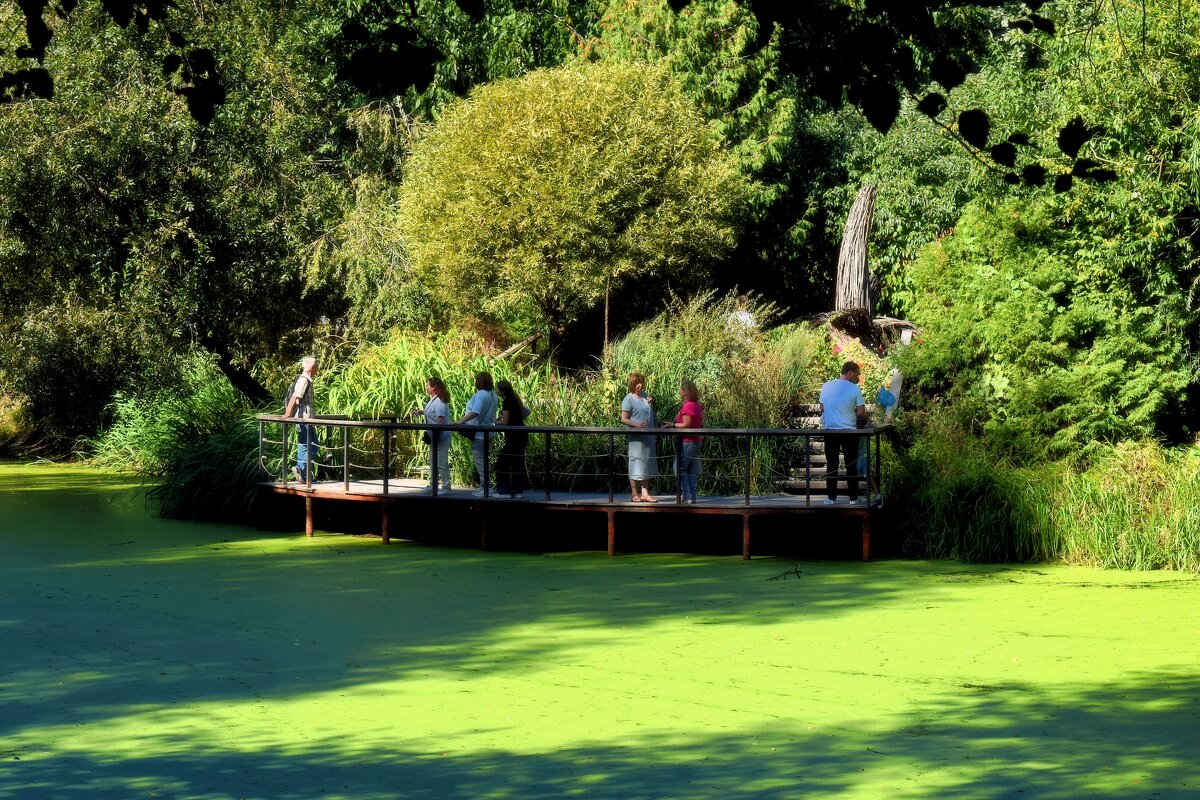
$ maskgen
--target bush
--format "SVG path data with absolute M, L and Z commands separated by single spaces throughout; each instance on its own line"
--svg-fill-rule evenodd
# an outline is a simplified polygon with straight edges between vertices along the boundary
M 897 448 L 884 459 L 884 477 L 890 511 L 900 522 L 904 551 L 912 556 L 984 562 L 1064 562 L 1124 569 L 1172 569 L 1200 572 L 1200 448 L 1169 449 L 1151 441 L 1096 446 L 1091 465 L 1081 470 L 1073 459 L 1023 466 L 993 452 L 984 439 L 964 431 L 952 414 L 943 409 L 908 414 L 900 432 L 906 446 Z
M 899 522 L 904 552 L 914 556 L 984 562 L 1051 561 L 1062 549 L 1048 514 L 1057 469 L 1053 464 L 1035 468 L 1021 467 L 989 451 L 981 440 L 966 433 L 944 411 L 918 415 L 903 422 L 901 436 L 913 437 L 906 448 L 894 448 L 884 460 L 883 482 L 891 516 Z
M 114 424 L 89 443 L 92 464 L 137 472 L 153 483 L 147 495 L 165 517 L 220 519 L 240 518 L 252 507 L 259 470 L 256 457 L 257 423 L 246 399 L 232 387 L 208 354 L 197 350 L 177 363 L 177 374 L 163 386 L 137 394 L 119 391 L 112 407 Z
M 27 316 L 15 329 L 13 337 L 0 344 L 0 352 L 9 360 L 7 374 L 16 393 L 26 398 L 28 414 L 50 447 L 63 451 L 69 450 L 78 438 L 92 435 L 110 419 L 110 403 L 115 393 L 130 386 L 146 371 L 146 363 L 135 344 L 121 327 L 118 315 L 110 311 L 68 305 L 48 307 Z
M 923 331 L 920 341 L 901 356 L 908 387 L 945 399 L 957 409 L 961 422 L 974 426 L 1015 458 L 1040 460 L 1083 455 L 1107 442 L 1153 437 L 1180 407 L 1191 374 L 1186 337 L 1177 334 L 1184 326 L 1177 305 L 1139 296 L 1116 275 L 1104 273 L 1111 265 L 1084 270 L 1041 203 L 971 206 L 954 234 L 931 247 L 914 266 L 911 277 L 918 294 L 914 314 Z
M 1129 442 L 1107 449 L 1086 472 L 1070 474 L 1057 492 L 1049 516 L 1061 533 L 1063 558 L 1069 562 L 1124 569 L 1170 569 L 1200 571 L 1200 448 L 1167 449 L 1153 442 Z
M 219 429 L 200 434 L 199 439 L 182 443 L 171 460 L 165 464 L 158 476 L 159 480 L 147 493 L 148 499 L 157 505 L 162 517 L 237 521 L 248 517 L 257 496 L 257 482 L 263 478 L 257 457 L 257 422 L 253 412 L 243 410 L 232 414 Z
M 0 389 L 0 453 L 15 447 L 29 439 L 34 433 L 32 421 L 30 419 L 26 404 L 23 398 L 12 395 Z M 6 386 L 11 385 L 0 371 L 0 386 Z

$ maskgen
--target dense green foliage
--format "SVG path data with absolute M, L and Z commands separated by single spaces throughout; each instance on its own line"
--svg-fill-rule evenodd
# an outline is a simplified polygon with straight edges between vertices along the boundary
M 989 210 L 973 206 L 960 220 L 955 235 L 928 250 L 911 274 L 918 298 L 913 312 L 926 323 L 923 338 L 907 359 L 909 377 L 921 388 L 949 398 L 965 421 L 978 421 L 991 442 L 1021 455 L 1071 455 L 1101 442 L 1153 435 L 1163 414 L 1180 412 L 1182 392 L 1188 383 L 1186 341 L 1176 333 L 1162 306 L 1121 293 L 1105 275 L 1090 275 L 1062 251 L 1063 239 L 1046 219 L 1044 206 L 1008 203 Z
M 327 135 L 330 109 L 318 88 L 303 40 L 314 21 L 309 5 L 282 13 L 269 4 L 238 5 L 238 13 L 194 14 L 191 36 L 223 51 L 222 72 L 231 96 L 208 126 L 200 126 L 148 50 L 168 38 L 165 30 L 153 29 L 144 36 L 108 25 L 98 3 L 79 7 L 55 32 L 46 60 L 60 80 L 54 98 L 0 106 L 0 303 L 5 331 L 0 341 L 20 387 L 60 368 L 54 358 L 33 344 L 14 353 L 24 322 L 40 315 L 103 318 L 103 328 L 145 362 L 166 349 L 181 352 L 196 342 L 217 356 L 219 366 L 242 392 L 259 400 L 266 395 L 249 368 L 275 353 L 286 338 L 313 325 L 319 313 L 338 308 L 318 290 L 304 292 L 300 269 L 302 252 L 336 207 L 330 179 L 314 157 Z M 106 361 L 66 379 L 85 384 L 93 403 L 101 409 L 116 390 L 137 386 L 139 370 L 99 347 L 89 357 Z
M 148 495 L 164 516 L 207 519 L 238 518 L 248 511 L 254 496 L 254 483 L 260 478 L 255 452 L 257 445 L 257 424 L 243 394 L 238 393 L 217 368 L 211 355 L 195 350 L 176 364 L 177 375 L 168 383 L 158 386 L 145 385 L 135 392 L 118 392 L 112 407 L 113 424 L 89 444 L 94 464 L 135 471 L 153 483 Z
M 967 433 L 942 409 L 907 418 L 902 425 L 905 437 L 917 434 L 909 446 L 891 451 L 884 460 L 886 489 L 904 552 L 914 555 L 982 562 L 1043 562 L 1056 560 L 1121 569 L 1168 569 L 1200 571 L 1200 522 L 1195 511 L 1200 505 L 1200 452 L 1195 448 L 1170 450 L 1152 442 L 1127 443 L 1099 449 L 1089 467 L 1079 471 L 1069 462 L 1018 463 L 990 453 L 984 441 Z
M 1092 26 L 1088 37 L 1061 37 L 1042 57 L 1052 65 L 1054 80 L 1029 86 L 1016 54 L 979 75 L 972 90 L 1005 99 L 999 121 L 1047 130 L 1078 113 L 1094 125 L 1073 163 L 1044 158 L 1046 169 L 1077 184 L 1068 192 L 1036 191 L 1015 199 L 985 193 L 962 215 L 953 234 L 930 248 L 907 274 L 913 317 L 924 326 L 924 341 L 906 360 L 911 374 L 925 391 L 949 399 L 964 420 L 981 425 L 988 441 L 1023 457 L 1065 456 L 1089 450 L 1095 443 L 1195 431 L 1195 421 L 1184 392 L 1194 383 L 1195 309 L 1193 299 L 1197 231 L 1194 115 L 1200 106 L 1194 58 L 1200 21 L 1196 9 L 1152 7 L 1143 17 L 1137 3 L 1117 3 L 1112 10 L 1079 8 L 1074 24 Z M 1116 173 L 1115 181 L 1098 186 L 1078 181 L 1078 175 L 1100 164 Z M 1131 47 L 1121 31 L 1140 28 L 1138 47 Z
M 599 64 L 533 72 L 521 79 L 491 83 L 451 109 L 414 147 L 400 197 L 400 227 L 414 269 L 450 307 L 462 314 L 493 316 L 515 325 L 523 333 L 545 329 L 554 344 L 583 311 L 601 301 L 610 287 L 627 281 L 681 278 L 693 287 L 701 283 L 707 266 L 732 246 L 743 187 L 733 162 L 718 148 L 674 80 L 664 71 L 641 65 Z

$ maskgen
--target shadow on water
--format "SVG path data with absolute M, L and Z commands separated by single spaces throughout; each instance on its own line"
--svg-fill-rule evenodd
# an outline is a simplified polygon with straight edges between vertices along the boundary
M 422 742 L 353 744 L 336 737 L 280 751 L 276 742 L 240 741 L 235 748 L 215 750 L 185 739 L 145 740 L 142 753 L 114 762 L 72 753 L 0 768 L 10 778 L 0 797 L 38 797 L 89 800 L 106 791 L 114 796 L 219 797 L 309 798 L 327 795 L 361 798 L 558 798 L 572 795 L 629 800 L 671 797 L 694 798 L 885 796 L 883 786 L 902 796 L 1057 799 L 1195 797 L 1197 778 L 1196 710 L 1200 702 L 1200 680 L 1193 675 L 1153 674 L 1134 682 L 1108 684 L 1070 693 L 1047 694 L 1019 685 L 973 689 L 933 697 L 919 714 L 896 720 L 892 728 L 864 730 L 849 718 L 835 730 L 808 730 L 789 720 L 732 735 L 693 735 L 686 738 L 631 731 L 622 743 L 584 743 L 531 754 L 493 749 L 459 753 L 424 751 Z M 921 775 L 940 769 L 937 786 L 921 787 Z M 1170 701 L 1164 701 L 1163 686 L 1171 686 Z

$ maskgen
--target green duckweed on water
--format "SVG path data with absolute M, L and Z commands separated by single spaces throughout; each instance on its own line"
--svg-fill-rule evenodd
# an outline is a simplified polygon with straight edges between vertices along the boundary
M 1193 798 L 1200 792 L 1200 580 L 1191 574 L 1115 572 L 1057 566 L 989 567 L 940 562 L 802 563 L 788 580 L 767 580 L 793 568 L 791 560 L 660 554 L 611 558 L 596 552 L 544 555 L 466 550 L 321 534 L 311 539 L 232 526 L 165 521 L 151 516 L 131 479 L 75 467 L 0 465 L 0 798 L 653 798 Z

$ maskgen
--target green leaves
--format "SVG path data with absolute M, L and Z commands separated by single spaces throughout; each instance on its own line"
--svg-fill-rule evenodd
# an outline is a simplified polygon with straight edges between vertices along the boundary
M 665 69 L 610 62 L 534 72 L 522 79 L 492 83 L 450 109 L 414 150 L 400 199 L 400 226 L 414 267 L 433 291 L 462 314 L 477 313 L 547 330 L 559 337 L 578 315 L 624 281 L 678 273 L 686 264 L 693 276 L 734 242 L 734 218 L 747 190 L 732 160 L 714 144 L 697 112 Z
M 1076 229 L 1064 229 L 1051 199 L 1027 206 L 1012 202 L 994 206 L 972 205 L 960 221 L 956 234 L 926 252 L 912 274 L 917 300 L 914 316 L 923 329 L 923 340 L 906 355 L 905 372 L 916 383 L 952 399 L 963 417 L 979 422 L 993 444 L 1022 458 L 1080 456 L 1099 442 L 1151 436 L 1175 408 L 1189 379 L 1185 342 L 1164 334 L 1170 327 L 1186 324 L 1177 305 L 1129 276 L 1117 250 L 1105 238 L 1090 239 L 1087 220 L 1076 219 Z

